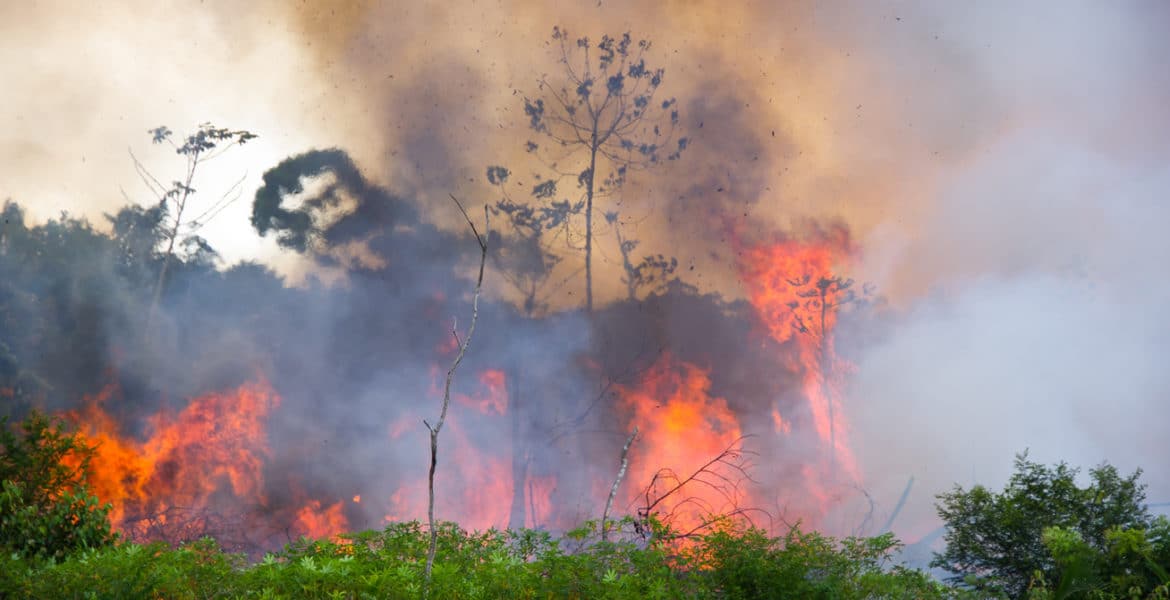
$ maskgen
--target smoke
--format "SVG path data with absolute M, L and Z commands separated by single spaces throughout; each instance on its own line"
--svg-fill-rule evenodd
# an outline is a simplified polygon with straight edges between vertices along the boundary
M 892 315 L 861 353 L 851 395 L 851 416 L 858 425 L 860 455 L 867 456 L 867 472 L 912 475 L 929 489 L 942 489 L 950 482 L 999 484 L 1006 478 L 1012 453 L 1031 448 L 1033 458 L 1091 466 L 1107 461 L 1127 469 L 1145 467 L 1154 501 L 1170 492 L 1170 483 L 1159 470 L 1159 459 L 1167 450 L 1165 438 L 1148 425 L 1165 418 L 1170 381 L 1162 367 L 1170 323 L 1163 312 L 1170 284 L 1158 275 L 1170 252 L 1161 230 L 1169 213 L 1161 200 L 1170 172 L 1136 169 L 1107 156 L 1022 133 L 1005 140 L 986 157 L 949 177 L 922 239 L 902 250 L 901 257 L 924 271 L 951 269 L 927 295 Z
M 1029 447 L 1038 459 L 1146 467 L 1154 500 L 1170 499 L 1156 423 L 1165 422 L 1168 283 L 1159 278 L 1170 252 L 1164 234 L 1170 125 L 1165 6 L 1155 2 L 1108 6 L 1094 2 L 868 3 L 581 3 L 568 7 L 510 2 L 491 6 L 357 3 L 341 9 L 283 4 L 149 7 L 8 6 L 0 10 L 0 54 L 33 58 L 0 62 L 0 78 L 19 91 L 0 113 L 0 187 L 42 221 L 64 209 L 92 217 L 125 203 L 119 188 L 148 206 L 121 145 L 144 148 L 146 128 L 166 123 L 177 131 L 204 120 L 261 134 L 228 160 L 209 163 L 201 192 L 215 193 L 247 171 L 246 188 L 268 199 L 256 224 L 284 233 L 259 237 L 249 225 L 247 201 L 232 205 L 205 234 L 230 264 L 251 257 L 303 278 L 297 291 L 254 264 L 225 270 L 216 282 L 179 272 L 161 323 L 173 354 L 135 352 L 134 308 L 144 301 L 117 291 L 115 264 L 77 266 L 96 354 L 77 359 L 59 346 L 60 372 L 82 372 L 70 393 L 100 380 L 103 356 L 120 353 L 127 398 L 155 397 L 161 381 L 178 398 L 242 380 L 259 365 L 287 397 L 273 472 L 301 472 L 306 486 L 338 495 L 349 484 L 416 467 L 419 438 L 370 445 L 372 424 L 422 416 L 404 408 L 430 392 L 418 373 L 430 372 L 454 315 L 466 315 L 466 276 L 474 246 L 447 194 L 462 198 L 474 216 L 497 197 L 482 175 L 487 164 L 507 165 L 517 186 L 533 182 L 520 99 L 557 66 L 546 37 L 555 23 L 592 38 L 629 29 L 656 42 L 649 60 L 667 71 L 664 92 L 677 97 L 692 145 L 676 165 L 637 177 L 614 202 L 642 252 L 675 256 L 692 294 L 676 289 L 639 306 L 625 302 L 613 229 L 598 228 L 598 300 L 612 303 L 592 325 L 563 308 L 579 305 L 580 287 L 570 278 L 551 299 L 553 314 L 535 324 L 522 317 L 497 282 L 467 372 L 503 367 L 522 394 L 573 399 L 540 407 L 521 431 L 571 420 L 590 407 L 599 380 L 644 368 L 663 350 L 711 371 L 712 389 L 746 419 L 767 423 L 775 404 L 796 411 L 792 373 L 775 373 L 743 294 L 725 224 L 735 220 L 752 236 L 805 233 L 842 221 L 862 250 L 840 273 L 875 285 L 887 303 L 846 320 L 836 346 L 856 363 L 845 405 L 869 492 L 887 513 L 911 475 L 917 483 L 898 523 L 912 539 L 933 527 L 931 496 L 957 482 L 1001 482 L 1015 453 Z M 545 449 L 534 469 L 545 476 L 557 470 L 556 453 L 605 473 L 623 436 L 620 414 L 589 415 L 600 436 Z M 464 430 L 478 442 L 504 444 L 514 425 L 488 420 Z M 580 268 L 580 254 L 563 248 L 559 278 Z M 149 169 L 165 174 L 171 166 L 166 154 L 145 157 Z M 799 442 L 768 450 L 802 460 Z M 239 314 L 211 309 L 227 302 L 250 307 Z M 319 283 L 332 268 L 336 286 Z
M 932 527 L 930 495 L 955 483 L 1001 485 L 1010 471 L 1012 454 L 1029 448 L 1034 459 L 1092 466 L 1107 461 L 1126 469 L 1145 468 L 1152 502 L 1170 495 L 1170 482 L 1163 473 L 1167 442 L 1150 424 L 1166 420 L 1170 381 L 1163 367 L 1169 322 L 1163 311 L 1170 285 L 1160 274 L 1170 251 L 1163 229 L 1168 215 L 1164 197 L 1169 175 L 1166 112 L 1152 108 L 1170 93 L 1159 59 L 1167 50 L 1164 42 L 1150 34 L 1149 24 L 1165 16 L 1164 7 L 1131 5 L 1120 11 L 1089 3 L 1032 4 L 1005 13 L 1000 6 L 986 5 L 906 11 L 903 21 L 928 20 L 977 77 L 962 82 L 972 96 L 991 100 L 968 119 L 941 124 L 948 140 L 977 122 L 978 141 L 960 159 L 933 171 L 928 204 L 874 227 L 866 239 L 867 257 L 861 273 L 889 291 L 899 306 L 858 339 L 858 368 L 849 397 L 861 457 L 879 495 L 893 499 L 911 475 L 917 489 L 901 518 L 905 530 L 923 533 Z

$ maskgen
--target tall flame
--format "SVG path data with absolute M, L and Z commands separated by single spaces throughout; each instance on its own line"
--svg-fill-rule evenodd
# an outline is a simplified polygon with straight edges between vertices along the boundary
M 829 485 L 859 482 L 861 476 L 848 439 L 848 424 L 842 404 L 841 380 L 850 367 L 835 354 L 833 333 L 840 307 L 853 299 L 852 281 L 835 276 L 834 269 L 846 256 L 847 240 L 824 239 L 811 241 L 785 240 L 769 244 L 743 245 L 739 253 L 739 271 L 750 301 L 772 338 L 779 343 L 794 343 L 798 350 L 787 359 L 790 367 L 801 375 L 803 393 L 808 405 L 816 434 L 829 451 L 828 472 L 820 475 Z M 773 416 L 777 432 L 791 433 L 791 420 L 776 409 Z

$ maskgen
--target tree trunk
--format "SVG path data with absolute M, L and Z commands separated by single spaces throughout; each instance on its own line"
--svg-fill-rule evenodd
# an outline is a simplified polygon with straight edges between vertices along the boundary
M 590 159 L 589 174 L 587 180 L 586 217 L 585 269 L 586 273 L 586 314 L 593 314 L 593 292 L 591 263 L 592 253 L 592 240 L 593 236 L 592 225 L 592 216 L 594 193 L 596 157 L 599 148 L 597 134 L 597 123 L 595 118 L 593 128 L 590 150 Z
M 520 381 L 521 376 L 517 370 L 513 369 L 508 373 L 507 382 L 508 403 L 507 410 L 511 419 L 512 457 L 512 475 L 513 479 L 511 507 L 508 528 L 513 530 L 525 527 L 525 483 L 527 479 L 527 448 L 521 426 L 521 399 L 522 395 Z
M 182 224 L 182 216 L 190 193 L 195 171 L 198 164 L 199 152 L 195 152 L 191 158 L 182 194 L 176 204 L 176 212 L 174 225 L 169 236 L 168 245 L 156 284 L 147 316 L 147 331 L 152 325 L 153 319 L 161 298 L 162 291 L 165 284 L 165 279 L 169 269 L 169 264 L 173 257 L 175 244 Z
M 832 466 L 835 472 L 837 464 L 837 453 L 835 436 L 834 397 L 829 388 L 829 380 L 830 374 L 828 370 L 832 367 L 829 363 L 830 354 L 828 346 L 829 340 L 826 326 L 828 286 L 821 286 L 820 339 L 819 357 L 821 374 L 821 386 L 827 406 L 829 425 L 829 437 Z

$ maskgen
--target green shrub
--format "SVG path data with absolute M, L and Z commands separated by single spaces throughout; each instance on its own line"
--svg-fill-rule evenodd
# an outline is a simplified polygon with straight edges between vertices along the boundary
M 948 597 L 948 591 L 924 573 L 889 564 L 901 545 L 889 534 L 868 538 L 848 538 L 840 542 L 817 533 L 807 533 L 795 526 L 783 537 L 771 537 L 757 528 L 739 532 L 723 529 L 706 536 L 692 551 L 693 563 L 708 579 L 715 597 L 739 600 L 770 598 L 939 598 Z
M 6 418 L 0 420 L 0 550 L 28 558 L 60 559 L 80 549 L 103 547 L 116 540 L 108 519 L 109 506 L 103 505 L 84 488 L 84 476 L 93 452 L 77 435 L 67 431 L 63 422 L 34 411 L 15 428 L 9 426 Z
M 898 545 L 890 536 L 836 541 L 822 535 L 795 530 L 778 539 L 757 530 L 740 531 L 730 526 L 680 543 L 650 542 L 629 533 L 615 541 L 600 542 L 595 522 L 557 540 L 547 533 L 527 530 L 468 532 L 449 522 L 441 525 L 435 569 L 428 599 L 655 599 L 694 598 L 729 599 L 786 598 L 940 598 L 958 595 L 922 573 L 886 565 Z M 58 561 L 28 561 L 14 554 L 3 558 L 0 597 L 59 598 L 323 598 L 424 598 L 423 569 L 428 538 L 418 521 L 326 540 L 298 540 L 250 565 L 240 555 L 226 554 L 210 539 L 172 549 L 162 545 L 123 544 L 81 551 Z
M 977 485 L 968 490 L 958 487 L 939 496 L 938 513 L 947 526 L 945 551 L 936 555 L 932 565 L 950 571 L 954 582 L 1016 598 L 1026 596 L 1038 572 L 1047 581 L 1060 581 L 1062 569 L 1045 540 L 1045 532 L 1055 528 L 1075 533 L 1093 553 L 1108 553 L 1110 532 L 1118 530 L 1146 530 L 1152 522 L 1145 505 L 1145 486 L 1139 482 L 1141 471 L 1123 477 L 1115 467 L 1106 464 L 1089 471 L 1089 486 L 1080 488 L 1076 480 L 1079 471 L 1063 462 L 1051 467 L 1028 461 L 1026 453 L 1016 456 L 1015 471 L 1001 493 Z M 1068 546 L 1066 538 L 1048 538 L 1061 547 Z

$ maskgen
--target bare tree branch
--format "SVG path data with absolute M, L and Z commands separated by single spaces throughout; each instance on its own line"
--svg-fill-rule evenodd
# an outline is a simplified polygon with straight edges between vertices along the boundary
M 672 506 L 665 515 L 661 515 L 663 523 L 670 526 L 681 508 L 691 506 L 703 514 L 698 525 L 685 532 L 670 533 L 663 541 L 688 538 L 718 522 L 734 517 L 742 517 L 750 525 L 754 525 L 750 515 L 758 512 L 772 520 L 770 513 L 760 508 L 738 506 L 743 494 L 743 485 L 754 481 L 749 473 L 750 464 L 745 457 L 754 453 L 743 450 L 742 443 L 748 436 L 741 436 L 735 440 L 720 453 L 684 478 L 671 469 L 665 468 L 658 471 L 644 490 L 644 505 L 638 509 L 638 519 L 635 523 L 635 531 L 644 537 L 651 535 L 650 520 L 666 500 L 677 495 L 692 485 L 698 485 L 713 491 L 722 499 L 723 505 L 719 506 L 697 495 L 686 496 Z M 663 493 L 654 496 L 655 486 L 661 481 L 673 481 L 674 485 Z
M 621 454 L 620 468 L 612 486 L 604 509 L 601 521 L 601 542 L 606 541 L 608 531 L 607 520 L 615 497 L 621 482 L 625 475 L 628 465 L 628 453 L 631 446 L 638 433 L 639 429 L 635 426 L 623 447 Z
M 480 247 L 481 252 L 479 269 L 473 297 L 471 322 L 465 338 L 459 345 L 459 350 L 448 371 L 446 377 L 440 416 L 434 427 L 424 420 L 430 435 L 430 463 L 428 477 L 428 522 L 430 533 L 430 541 L 424 571 L 424 595 L 429 592 L 429 588 L 437 546 L 437 530 L 434 512 L 435 497 L 434 482 L 437 463 L 438 436 L 445 422 L 450 402 L 451 388 L 456 370 L 462 361 L 471 342 L 478 319 L 478 307 L 482 286 L 488 249 L 487 238 L 479 232 L 461 203 L 454 195 L 450 196 L 467 221 Z M 485 206 L 485 235 L 489 228 L 489 210 Z M 458 334 L 453 323 L 452 331 L 458 341 Z

